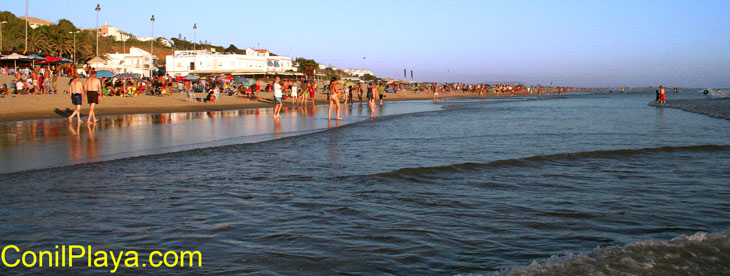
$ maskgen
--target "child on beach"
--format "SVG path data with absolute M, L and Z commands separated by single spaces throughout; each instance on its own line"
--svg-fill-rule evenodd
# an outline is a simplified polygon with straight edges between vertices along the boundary
M 298 89 L 296 81 L 292 81 L 291 84 L 291 91 L 292 105 L 297 105 L 298 93 Z

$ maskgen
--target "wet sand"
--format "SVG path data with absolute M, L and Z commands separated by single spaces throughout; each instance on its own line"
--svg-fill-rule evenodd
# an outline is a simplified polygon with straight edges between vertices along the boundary
M 663 105 L 652 102 L 648 105 L 658 107 L 662 106 L 670 108 L 674 108 L 689 112 L 703 114 L 712 117 L 730 120 L 730 98 L 709 98 L 705 99 L 685 99 L 667 100 L 666 104 Z
M 272 94 L 268 92 L 259 92 L 260 100 L 250 100 L 243 97 L 222 95 L 220 102 L 213 103 L 187 102 L 185 93 L 175 93 L 171 96 L 151 96 L 143 95 L 136 97 L 103 97 L 96 110 L 97 116 L 111 115 L 157 113 L 178 112 L 198 112 L 232 110 L 250 108 L 272 107 Z M 59 78 L 57 89 L 62 92 L 52 95 L 5 95 L 0 98 L 0 121 L 11 121 L 35 119 L 46 119 L 67 117 L 74 111 L 68 94 L 63 94 L 63 90 L 68 90 L 68 78 Z M 415 100 L 433 99 L 431 93 L 420 93 L 412 91 L 401 91 L 397 93 L 388 93 L 384 101 Z M 454 92 L 450 93 L 442 93 L 442 97 L 446 98 L 461 97 L 476 97 L 477 95 L 471 93 Z M 315 94 L 316 104 L 326 104 L 326 95 L 320 92 Z M 0 84 L 10 84 L 12 76 L 0 76 Z M 82 116 L 88 115 L 89 105 L 84 102 L 82 106 Z M 283 106 L 294 106 L 288 98 Z M 196 93 L 199 98 L 205 97 L 206 93 Z M 355 104 L 359 103 L 355 94 Z

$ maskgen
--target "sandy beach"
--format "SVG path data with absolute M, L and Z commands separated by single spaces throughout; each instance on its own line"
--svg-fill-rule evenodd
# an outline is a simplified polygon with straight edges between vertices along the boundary
M 265 92 L 259 92 L 260 100 L 251 100 L 244 97 L 223 95 L 218 103 L 187 102 L 185 93 L 175 93 L 170 96 L 151 96 L 143 95 L 135 97 L 103 97 L 95 112 L 100 116 L 109 115 L 151 113 L 216 111 L 266 107 L 272 107 L 271 93 Z M 73 111 L 69 95 L 62 93 L 68 90 L 68 78 L 59 78 L 58 86 L 59 94 L 47 95 L 5 95 L 0 98 L 0 121 L 11 121 L 35 119 L 62 118 L 70 115 Z M 400 91 L 396 93 L 388 93 L 384 101 L 413 100 L 433 99 L 431 93 L 420 93 L 412 91 Z M 453 92 L 451 93 L 442 93 L 442 97 L 448 98 L 453 97 L 475 97 L 472 93 Z M 322 93 L 316 93 L 315 98 L 317 104 L 326 104 L 326 95 Z M 0 85 L 12 82 L 12 76 L 0 76 Z M 82 106 L 82 114 L 87 115 L 89 107 L 85 102 Z M 287 99 L 284 106 L 292 106 L 291 101 Z M 206 93 L 197 93 L 197 97 L 204 97 Z M 354 100 L 357 104 L 357 96 Z

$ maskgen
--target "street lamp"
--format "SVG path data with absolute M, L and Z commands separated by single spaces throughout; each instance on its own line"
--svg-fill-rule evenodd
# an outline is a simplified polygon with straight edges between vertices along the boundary
M 152 69 L 154 62 L 153 46 L 154 38 L 154 24 L 155 18 L 153 14 L 150 20 L 151 20 L 151 52 L 150 50 L 151 57 L 151 61 L 149 69 L 150 69 L 150 78 L 152 78 Z
M 6 23 L 7 23 L 7 21 L 4 21 L 0 22 L 0 53 L 2 50 L 2 25 Z
M 76 64 L 76 38 L 75 40 L 76 33 L 78 33 L 81 31 L 77 31 L 73 32 L 68 32 L 73 34 L 73 46 L 74 50 L 73 57 L 73 61 L 74 67 Z
M 99 45 L 98 41 L 99 37 L 99 23 L 98 25 L 99 18 L 100 6 L 98 3 L 95 9 L 96 13 L 97 11 L 96 22 L 96 64 L 96 68 L 98 68 L 99 52 Z
M 193 41 L 194 47 L 194 54 L 193 52 L 194 57 L 193 68 L 193 72 L 196 68 L 197 64 L 197 53 L 195 52 L 196 50 L 196 35 L 197 25 L 195 22 L 193 27 L 194 31 L 194 37 Z
M 28 34 L 28 0 L 26 0 L 25 17 L 25 51 L 27 51 L 28 45 L 27 46 L 28 38 L 27 40 Z

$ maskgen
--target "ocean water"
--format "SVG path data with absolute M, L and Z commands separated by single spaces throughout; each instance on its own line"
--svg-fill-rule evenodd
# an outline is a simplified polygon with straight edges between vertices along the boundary
M 55 159 L 64 166 L 0 174 L 0 245 L 14 244 L 25 249 L 47 250 L 61 244 L 88 244 L 111 250 L 201 250 L 205 264 L 198 268 L 122 268 L 116 273 L 306 275 L 423 275 L 491 274 L 604 275 L 727 274 L 730 257 L 727 240 L 730 227 L 730 121 L 679 110 L 648 106 L 653 94 L 603 94 L 495 99 L 454 99 L 439 103 L 425 102 L 387 103 L 375 120 L 354 110 L 340 127 L 327 128 L 323 113 L 313 112 L 311 127 L 294 127 L 283 136 L 256 132 L 254 140 L 236 131 L 252 114 L 220 118 L 195 118 L 179 123 L 186 126 L 201 120 L 234 120 L 226 124 L 227 142 L 210 145 L 192 131 L 188 140 L 148 154 L 115 151 L 100 159 Z M 91 275 L 108 269 L 68 268 L 4 269 L 3 273 L 21 274 L 43 272 Z M 134 131 L 145 133 L 167 127 L 151 122 Z M 42 145 L 66 143 L 74 135 L 62 136 Z M 18 142 L 7 147 L 26 148 L 32 143 Z M 255 129 L 269 129 L 269 118 Z M 681 93 L 675 97 L 693 98 L 695 94 Z M 113 137 L 103 130 L 95 137 Z M 123 126 L 108 131 L 128 131 Z

